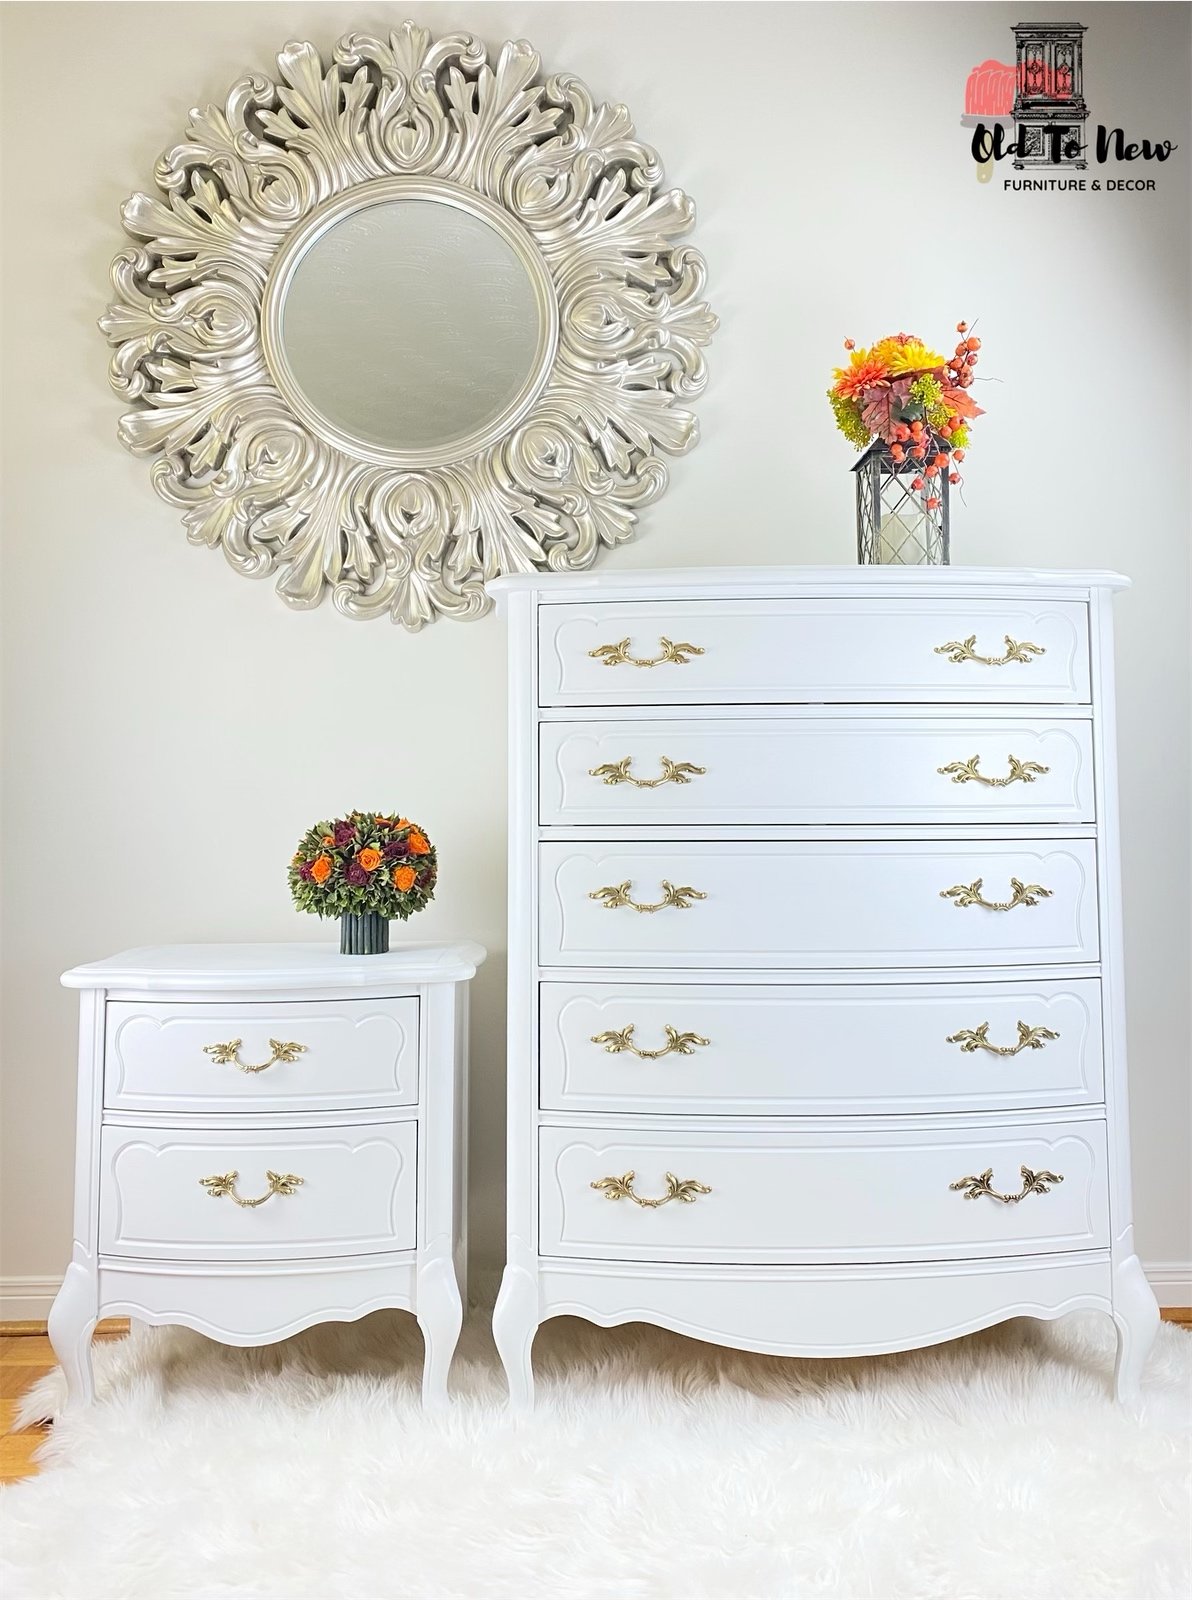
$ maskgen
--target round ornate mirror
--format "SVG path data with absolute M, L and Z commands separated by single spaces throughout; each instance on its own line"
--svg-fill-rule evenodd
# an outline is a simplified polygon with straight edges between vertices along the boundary
M 110 381 L 129 405 L 118 430 L 127 448 L 153 458 L 152 483 L 182 514 L 190 540 L 218 548 L 246 576 L 276 572 L 278 593 L 293 607 L 316 606 L 329 590 L 339 611 L 354 617 L 388 616 L 413 629 L 441 615 L 473 617 L 488 609 L 485 581 L 506 571 L 582 569 L 633 532 L 639 510 L 666 487 L 665 455 L 685 452 L 698 436 L 687 402 L 705 387 L 703 353 L 717 322 L 703 301 L 704 261 L 683 242 L 695 212 L 682 190 L 663 190 L 659 158 L 637 139 L 625 107 L 601 105 L 569 74 L 540 78 L 538 57 L 525 42 L 506 43 L 492 65 L 481 43 L 462 33 L 438 39 L 409 22 L 383 39 L 352 33 L 338 42 L 326 67 L 311 44 L 286 45 L 274 80 L 256 73 L 231 86 L 225 105 L 192 110 L 183 142 L 163 154 L 154 171 L 159 195 L 134 194 L 122 214 L 134 244 L 113 262 L 114 303 L 100 323 L 114 349 Z
M 273 264 L 264 294 L 264 351 L 274 380 L 297 414 L 329 443 L 368 460 L 413 468 L 435 466 L 469 456 L 500 437 L 528 409 L 548 376 L 555 352 L 559 316 L 550 273 L 529 232 L 484 197 L 432 179 L 398 179 L 369 183 L 332 199 L 290 237 Z

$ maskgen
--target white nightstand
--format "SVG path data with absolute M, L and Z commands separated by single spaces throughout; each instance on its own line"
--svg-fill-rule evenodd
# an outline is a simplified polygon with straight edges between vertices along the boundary
M 426 1342 L 423 1399 L 442 1398 L 461 1322 L 465 1268 L 467 984 L 486 954 L 479 945 L 448 945 L 410 945 L 381 956 L 344 957 L 330 945 L 199 945 L 138 949 L 68 971 L 62 982 L 81 991 L 75 1233 L 72 1261 L 51 1312 L 48 1331 L 74 1400 L 91 1399 L 90 1337 L 99 1315 L 126 1315 L 156 1324 L 180 1323 L 231 1345 L 274 1343 L 322 1320 L 352 1320 L 385 1306 L 415 1313 Z

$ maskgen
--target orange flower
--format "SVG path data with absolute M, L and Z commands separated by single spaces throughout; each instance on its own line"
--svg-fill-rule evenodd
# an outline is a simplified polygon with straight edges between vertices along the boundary
M 357 863 L 365 872 L 370 872 L 380 865 L 383 858 L 381 852 L 370 846 L 360 851 L 355 858 Z
M 411 853 L 415 855 L 425 855 L 430 852 L 431 846 L 425 835 L 418 828 L 412 828 L 408 837 L 408 843 Z
M 399 817 L 393 825 L 400 828 L 408 828 L 412 826 L 410 819 L 403 817 Z
M 855 397 L 865 388 L 888 379 L 889 374 L 887 363 L 863 349 L 851 353 L 848 367 L 834 369 L 835 381 L 832 392 L 847 398 Z
M 333 871 L 333 865 L 330 857 L 324 853 L 318 856 L 311 866 L 311 875 L 315 882 L 321 885 L 325 883 Z
M 323 834 L 321 841 L 324 845 L 330 845 L 334 844 L 334 836 L 330 834 Z
M 413 868 L 407 865 L 396 867 L 393 873 L 393 882 L 399 890 L 406 891 L 413 887 L 416 880 L 416 874 Z

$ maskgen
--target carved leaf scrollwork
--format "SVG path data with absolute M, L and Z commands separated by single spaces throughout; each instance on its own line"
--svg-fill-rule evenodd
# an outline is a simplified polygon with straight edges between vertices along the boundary
M 285 45 L 274 78 L 254 73 L 233 85 L 224 104 L 192 111 L 183 141 L 164 152 L 153 170 L 158 194 L 133 194 L 121 213 L 133 244 L 112 263 L 113 302 L 99 324 L 113 348 L 109 379 L 127 408 L 118 435 L 129 451 L 152 459 L 152 485 L 180 513 L 190 541 L 217 549 L 245 576 L 276 575 L 278 593 L 293 608 L 313 608 L 330 592 L 337 610 L 353 618 L 388 617 L 412 630 L 442 616 L 471 619 L 490 608 L 484 582 L 504 572 L 587 569 L 604 548 L 632 538 L 638 512 L 667 486 L 666 457 L 695 444 L 698 424 L 687 404 L 707 383 L 703 352 L 718 324 L 704 300 L 704 260 L 682 241 L 695 220 L 689 197 L 664 187 L 659 157 L 638 139 L 625 107 L 597 104 L 581 81 L 565 73 L 542 78 L 538 54 L 524 41 L 508 42 L 491 62 L 484 44 L 463 32 L 439 38 L 408 21 L 384 38 L 351 32 L 337 43 L 326 66 L 310 42 Z M 550 372 L 526 414 L 490 446 L 445 465 L 408 469 L 357 458 L 321 437 L 296 416 L 274 380 L 262 331 L 262 310 L 271 266 L 288 237 L 328 200 L 375 180 L 420 177 L 458 186 L 501 206 L 543 259 L 558 305 L 558 337 Z

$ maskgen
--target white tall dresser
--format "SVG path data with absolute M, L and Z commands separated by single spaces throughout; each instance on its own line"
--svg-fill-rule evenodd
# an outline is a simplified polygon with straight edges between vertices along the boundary
M 493 1327 L 515 1404 L 532 1401 L 532 1340 L 542 1320 L 569 1313 L 606 1325 L 643 1320 L 734 1347 L 805 1357 L 883 1352 L 940 1342 L 1019 1314 L 1051 1319 L 1078 1307 L 1105 1310 L 1118 1326 L 1117 1394 L 1134 1393 L 1159 1316 L 1132 1242 L 1117 825 L 1111 615 L 1114 574 L 969 569 L 789 568 L 515 577 L 493 583 L 510 627 L 511 775 L 508 1257 Z

